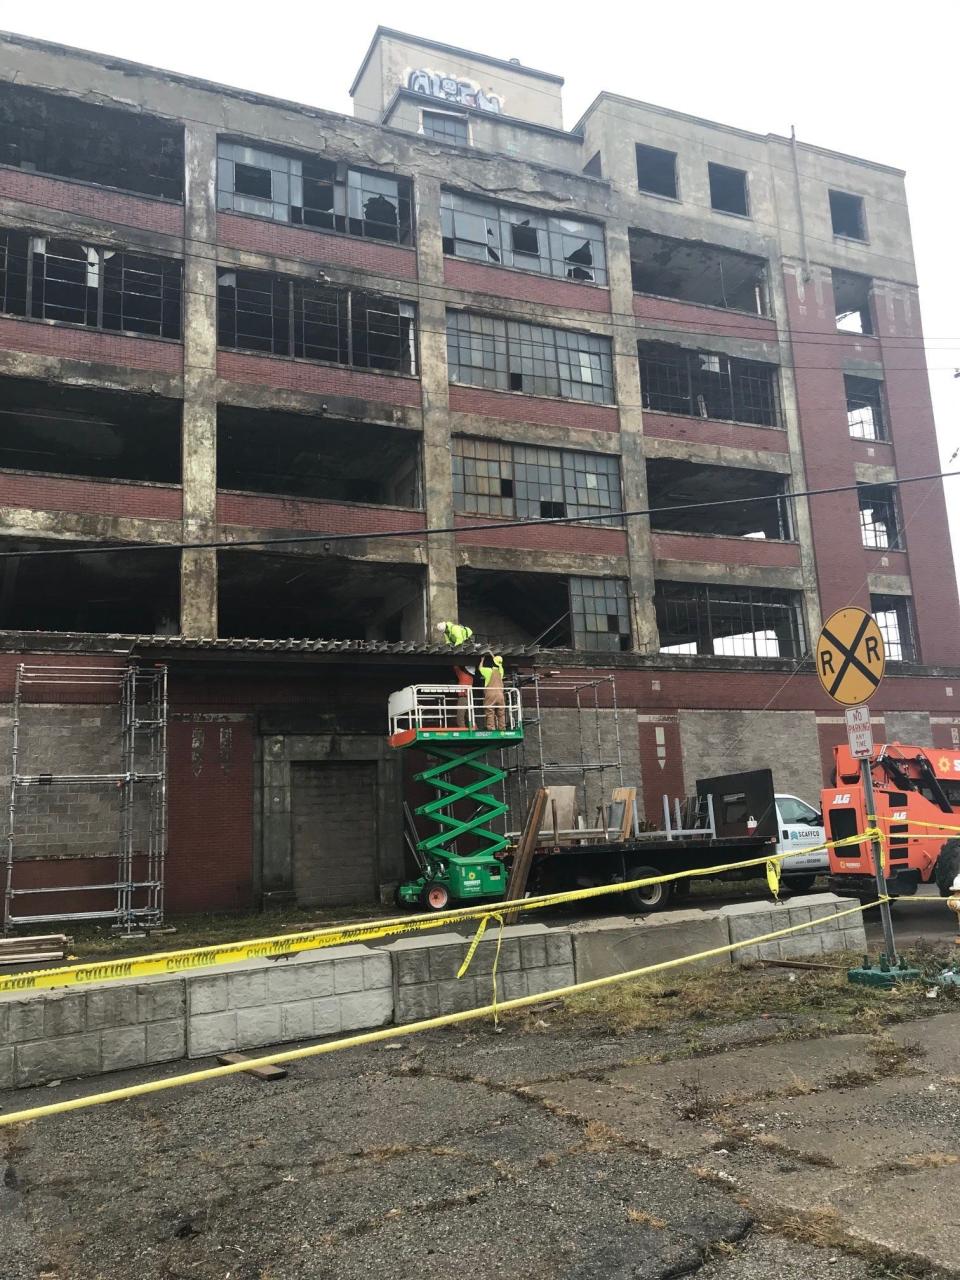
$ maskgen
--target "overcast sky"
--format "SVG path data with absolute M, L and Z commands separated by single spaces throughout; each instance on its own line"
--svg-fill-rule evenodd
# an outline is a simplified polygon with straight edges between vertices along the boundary
M 0 0 L 0 27 L 338 111 L 351 112 L 348 86 L 379 23 L 564 75 L 564 123 L 570 127 L 602 88 L 757 132 L 787 134 L 793 123 L 801 140 L 905 169 L 942 462 L 960 447 L 960 342 L 960 269 L 957 249 L 960 173 L 957 157 L 959 9 L 947 0 L 848 6 L 816 0 L 793 6 L 750 0 L 684 0 L 674 5 L 583 3 L 520 4 L 498 0 L 471 5 L 425 2 L 408 5 L 321 3 L 217 4 L 169 0 L 150 5 L 103 0 L 84 5 L 53 0 L 34 6 Z M 946 482 L 956 547 L 960 550 L 960 479 Z M 910 458 L 899 458 L 901 473 L 909 474 Z

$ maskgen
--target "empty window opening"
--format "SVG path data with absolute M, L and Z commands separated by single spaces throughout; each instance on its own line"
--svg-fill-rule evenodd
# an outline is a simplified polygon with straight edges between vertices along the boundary
M 0 164 L 60 177 L 123 189 L 141 194 L 181 201 L 183 197 L 184 152 L 182 127 L 136 112 L 95 105 L 74 96 L 54 94 L 15 84 L 0 85 Z
M 657 581 L 654 598 L 661 652 L 667 654 L 759 658 L 798 658 L 803 651 L 804 642 L 801 612 L 802 596 L 796 592 L 769 588 L 724 586 L 712 584 Z
M 573 331 L 502 320 L 470 313 L 447 310 L 447 345 L 450 380 L 478 386 L 599 403 L 613 403 L 613 373 L 609 339 Z
M 639 143 L 636 146 L 636 157 L 638 188 L 642 191 L 667 197 L 674 199 L 678 199 L 677 166 L 677 154 L 671 151 Z
M 634 291 L 696 303 L 762 315 L 769 315 L 766 279 L 766 264 L 763 259 L 696 241 L 677 239 L 645 231 L 630 229 L 631 265 Z
M 584 167 L 582 172 L 587 175 L 598 178 L 602 177 L 602 156 L 600 151 L 596 151 Z
M 767 540 L 788 540 L 793 537 L 790 506 L 786 496 L 787 477 L 777 473 L 750 469 L 708 465 L 671 459 L 647 458 L 646 467 L 651 528 L 657 532 L 679 532 Z M 697 508 L 696 503 L 721 502 L 728 505 Z M 669 510 L 673 507 L 688 509 Z
M 180 403 L 154 396 L 80 388 L 10 378 L 0 380 L 0 469 L 118 480 L 177 484 L 180 480 Z
M 334 554 L 319 554 L 314 543 L 312 550 L 289 555 L 243 550 L 218 552 L 218 583 L 219 635 L 234 638 L 366 640 L 423 640 L 423 568 L 399 564 L 374 564 Z
M 711 199 L 711 205 L 713 209 L 743 216 L 750 216 L 747 172 L 708 161 L 708 170 Z
M 151 550 L 9 558 L 0 560 L 0 630 L 138 634 L 178 634 L 180 557 L 176 550 Z M 0 539 L 0 551 L 53 550 L 57 544 L 52 541 Z
M 329 288 L 309 281 L 275 276 L 265 273 L 223 269 L 218 272 L 218 340 L 220 347 L 261 352 L 399 373 L 416 374 L 415 308 L 413 304 L 358 291 Z
M 902 549 L 900 524 L 895 487 L 890 485 L 879 485 L 859 484 L 857 489 L 863 546 L 868 548 L 898 550 Z
M 835 308 L 836 326 L 839 331 L 860 334 L 871 335 L 875 332 L 871 299 L 873 282 L 871 278 L 852 273 L 832 270 L 832 280 Z
M 217 482 L 220 489 L 312 499 L 410 507 L 421 506 L 418 440 L 414 432 L 378 425 L 221 405 L 218 409 Z
M 620 517 L 614 513 L 622 509 L 618 458 L 607 455 L 504 443 L 467 437 L 455 437 L 452 442 L 454 503 L 456 511 L 472 514 L 532 519 L 595 516 L 603 517 L 602 523 L 620 524 Z
M 607 285 L 603 228 L 600 224 L 573 218 L 525 211 L 444 189 L 441 193 L 441 222 L 444 254 L 536 272 L 564 279 Z
M 466 116 L 453 113 L 422 111 L 422 129 L 425 137 L 465 147 L 469 145 L 469 126 Z
M 880 441 L 886 438 L 885 424 L 883 408 L 882 382 L 878 379 L 866 378 L 845 374 L 844 379 L 849 430 L 851 437 L 871 441 Z
M 889 595 L 870 595 L 870 610 L 876 620 L 882 636 L 887 660 L 897 662 L 911 662 L 919 660 L 914 627 L 911 601 L 909 597 Z
M 665 343 L 640 341 L 638 347 L 643 408 L 667 413 L 769 426 L 780 426 L 779 388 L 776 366 L 762 362 L 746 360 L 715 353 L 693 350 Z
M 218 143 L 218 209 L 301 225 L 404 244 L 411 242 L 411 181 L 299 153 L 275 152 L 222 139 Z
M 0 233 L 0 293 L 5 311 L 36 318 L 119 332 L 174 339 L 181 337 L 181 262 L 72 241 L 31 235 L 17 230 Z
M 859 240 L 866 240 L 866 230 L 864 202 L 860 196 L 838 191 L 829 190 L 829 199 L 832 227 L 835 236 Z
M 546 648 L 615 652 L 629 650 L 631 643 L 627 584 L 623 579 L 583 577 L 461 569 L 457 578 L 460 615 L 486 643 L 501 645 L 535 645 Z

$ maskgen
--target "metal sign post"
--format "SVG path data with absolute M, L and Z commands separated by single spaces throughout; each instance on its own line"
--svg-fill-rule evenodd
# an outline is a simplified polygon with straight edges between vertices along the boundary
M 878 897 L 880 898 L 880 911 L 886 956 L 890 965 L 895 967 L 898 962 L 890 907 L 883 865 L 883 854 L 881 840 L 875 835 L 871 841 Z M 877 821 L 872 775 L 872 762 L 868 754 L 861 758 L 861 774 L 865 801 L 867 822 L 876 829 Z

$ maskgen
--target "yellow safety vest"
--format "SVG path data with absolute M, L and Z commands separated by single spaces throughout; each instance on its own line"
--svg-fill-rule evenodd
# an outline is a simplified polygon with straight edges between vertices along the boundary
M 472 637 L 473 633 L 472 629 L 459 623 L 449 621 L 445 623 L 445 638 L 448 644 L 453 645 L 461 645 L 465 643 Z
M 494 656 L 492 665 L 481 662 L 479 666 L 479 670 L 485 688 L 489 684 L 495 670 L 499 671 L 501 679 L 503 675 L 503 659 L 498 655 Z

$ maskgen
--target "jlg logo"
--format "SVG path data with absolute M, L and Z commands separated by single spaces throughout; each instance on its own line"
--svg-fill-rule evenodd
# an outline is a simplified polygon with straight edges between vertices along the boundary
M 905 811 L 894 811 L 891 815 L 892 820 L 897 821 L 905 821 L 907 817 L 907 812 Z
M 848 804 L 850 801 L 850 793 L 845 793 L 839 794 L 839 793 L 834 796 L 833 804 Z

